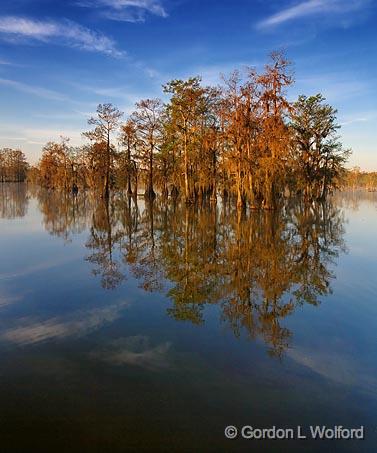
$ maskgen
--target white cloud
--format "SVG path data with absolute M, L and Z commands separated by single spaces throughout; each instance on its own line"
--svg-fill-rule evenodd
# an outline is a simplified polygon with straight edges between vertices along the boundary
M 377 118 L 377 110 L 371 110 L 369 111 L 354 112 L 351 114 L 349 114 L 341 117 L 341 121 L 340 125 L 343 126 L 348 126 L 353 125 L 358 123 L 362 123 L 375 122 Z
M 82 135 L 80 131 L 76 129 L 58 128 L 45 129 L 33 128 L 26 128 L 19 131 L 23 133 L 27 140 L 27 143 L 34 144 L 40 144 L 44 145 L 49 141 L 57 141 L 61 136 L 70 138 L 70 142 L 72 146 L 81 145 L 83 142 Z
M 26 141 L 27 139 L 23 137 L 19 137 L 13 136 L 15 137 L 7 136 L 0 136 L 0 140 L 15 141 Z
M 23 300 L 24 295 L 23 294 L 15 295 L 0 294 L 0 308 L 16 303 L 22 300 Z
M 370 81 L 360 78 L 356 80 L 351 73 L 341 72 L 336 71 L 331 73 L 312 73 L 310 76 L 298 77 L 295 85 L 290 92 L 294 100 L 300 93 L 312 93 L 321 92 L 330 104 L 338 104 L 347 100 L 356 98 L 367 93 L 372 89 Z
M 240 71 L 241 75 L 248 71 L 248 68 L 254 68 L 263 66 L 261 62 L 253 61 L 248 62 L 246 61 L 234 61 L 221 64 L 217 64 L 204 66 L 197 66 L 190 69 L 184 76 L 186 78 L 193 74 L 200 76 L 204 85 L 217 85 L 223 83 L 223 77 L 227 78 L 230 74 L 236 70 Z
M 66 101 L 69 99 L 64 95 L 52 90 L 50 90 L 40 87 L 30 85 L 20 82 L 8 79 L 0 78 L 0 85 L 12 88 L 18 91 L 44 98 L 52 100 L 62 101 Z
M 361 358 L 353 355 L 345 351 L 349 350 L 345 345 L 344 349 L 340 350 L 318 348 L 318 349 L 297 348 L 288 350 L 287 355 L 296 362 L 310 369 L 314 372 L 334 382 L 349 386 L 354 386 L 365 391 L 374 392 L 377 384 L 377 380 L 375 376 L 375 370 L 372 365 L 362 363 Z M 363 369 L 363 374 L 357 371 Z
M 59 101 L 76 105 L 77 107 L 95 109 L 97 104 L 92 102 L 84 102 L 54 90 L 47 89 L 39 86 L 27 84 L 25 83 L 10 79 L 0 78 L 0 86 L 4 86 L 20 92 L 30 94 L 37 97 L 55 101 Z M 74 110 L 69 116 L 70 119 L 80 116 L 89 116 L 82 111 Z M 48 114 L 43 115 L 51 119 L 59 117 L 61 120 L 63 112 Z M 33 116 L 44 116 L 40 114 L 33 114 Z
M 324 14 L 344 14 L 361 8 L 367 4 L 370 0 L 307 0 L 290 7 L 283 9 L 258 23 L 256 28 L 265 29 L 274 27 L 289 21 L 305 17 Z
M 160 0 L 81 0 L 76 3 L 81 7 L 96 8 L 101 11 L 101 15 L 111 20 L 133 22 L 143 22 L 147 14 L 155 15 L 161 17 L 167 17 L 167 14 Z
M 24 125 L 19 122 L 13 123 L 2 123 L 0 126 L 0 148 L 5 147 L 20 147 L 26 154 L 29 162 L 36 163 L 40 157 L 42 147 L 49 141 L 59 141 L 61 136 L 70 138 L 70 144 L 73 146 L 81 146 L 84 142 L 81 132 L 86 125 L 85 119 L 81 117 L 82 119 L 77 126 L 68 127 L 60 125 L 49 128 L 42 128 Z M 0 276 L 0 280 L 8 277 L 4 274 Z
M 368 120 L 367 118 L 361 117 L 355 117 L 357 118 L 352 118 L 348 120 L 346 120 L 340 123 L 340 126 L 348 126 L 356 123 L 360 123 L 367 122 Z
M 42 320 L 29 317 L 19 319 L 16 326 L 8 328 L 0 332 L 0 339 L 4 341 L 25 345 L 30 344 L 34 344 L 50 340 L 62 340 L 69 337 L 77 337 L 84 336 L 91 332 L 100 328 L 106 324 L 110 324 L 120 317 L 125 308 L 129 305 L 126 301 L 121 301 L 102 308 L 98 308 L 86 310 L 79 310 L 71 314 Z
M 85 84 L 76 82 L 72 82 L 69 84 L 78 90 L 87 92 L 106 98 L 116 99 L 121 100 L 125 100 L 133 104 L 139 100 L 141 96 L 137 96 L 129 92 L 129 88 L 126 86 L 97 86 L 89 84 Z
M 26 39 L 35 41 L 56 43 L 86 51 L 102 53 L 110 56 L 117 57 L 123 56 L 125 53 L 117 49 L 114 41 L 110 38 L 98 32 L 89 29 L 69 20 L 65 20 L 61 22 L 49 21 L 41 21 L 20 17 L 8 16 L 0 18 L 0 35 L 5 39 L 15 42 Z
M 74 258 L 70 257 L 69 259 L 63 258 L 59 258 L 51 260 L 47 260 L 36 265 L 31 264 L 27 264 L 22 268 L 18 268 L 16 272 L 0 273 L 0 280 L 9 280 L 16 279 L 20 277 L 32 275 L 35 273 L 71 262 Z M 26 228 L 30 229 L 30 224 L 28 224 Z M 15 233 L 14 229 L 11 230 Z M 35 230 L 39 232 L 39 229 Z M 9 234 L 8 230 L 6 234 Z
M 171 366 L 169 354 L 170 354 L 171 342 L 164 342 L 155 346 L 151 346 L 149 337 L 138 335 L 119 339 L 111 343 L 106 347 L 98 351 L 91 353 L 92 357 L 106 362 L 111 364 L 120 366 L 125 365 L 137 366 L 145 369 L 157 371 Z

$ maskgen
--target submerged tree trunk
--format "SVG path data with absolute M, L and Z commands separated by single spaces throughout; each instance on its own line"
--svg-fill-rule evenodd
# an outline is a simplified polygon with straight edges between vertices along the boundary
M 150 151 L 149 160 L 149 174 L 148 183 L 145 192 L 145 196 L 150 199 L 154 199 L 156 196 L 153 186 L 153 147 Z
M 127 151 L 127 191 L 128 195 L 132 195 L 131 176 L 132 172 L 131 167 L 131 152 L 130 145 L 128 142 Z
M 269 175 L 266 171 L 265 189 L 264 193 L 263 206 L 264 209 L 269 210 L 275 209 L 275 204 L 276 202 L 274 194 L 274 184 L 271 175 Z
M 135 198 L 136 201 L 138 194 L 138 169 L 135 163 L 135 174 L 134 191 L 133 195 Z
M 189 175 L 189 167 L 188 150 L 187 137 L 187 133 L 185 130 L 184 139 L 184 175 L 185 195 L 185 199 L 186 203 L 192 203 L 192 198 L 190 190 Z M 186 123 L 185 126 L 183 127 L 186 127 Z
M 106 153 L 106 165 L 105 174 L 104 195 L 107 200 L 109 198 L 110 188 L 110 169 L 111 165 L 110 144 L 110 134 L 108 130 L 107 134 Z
M 241 183 L 242 185 L 241 179 L 241 175 L 240 162 L 238 162 L 237 174 L 236 178 L 237 192 L 237 209 L 239 209 L 241 208 L 243 203 L 242 196 L 242 192 Z

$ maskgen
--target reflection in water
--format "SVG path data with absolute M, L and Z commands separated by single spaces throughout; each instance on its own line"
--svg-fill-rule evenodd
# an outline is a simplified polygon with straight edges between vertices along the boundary
M 358 211 L 361 202 L 366 201 L 377 209 L 377 192 L 371 192 L 361 189 L 351 190 L 339 193 L 336 193 L 335 197 L 338 204 L 343 206 L 354 211 Z
M 104 307 L 84 310 L 76 310 L 67 316 L 63 316 L 51 318 L 45 320 L 32 317 L 26 317 L 18 321 L 16 326 L 12 326 L 2 332 L 0 338 L 10 342 L 23 345 L 30 344 L 39 343 L 47 340 L 72 337 L 79 337 L 87 335 L 90 332 L 106 324 L 110 324 L 120 317 L 123 311 L 127 306 L 127 302 L 121 301 Z
M 102 286 L 107 289 L 113 289 L 119 285 L 123 280 L 124 276 L 120 270 L 120 265 L 115 257 L 116 251 L 123 236 L 123 231 L 118 225 L 118 220 L 114 205 L 103 199 L 100 199 L 93 209 L 92 222 L 90 229 L 90 235 L 86 244 L 91 253 L 86 259 L 94 265 L 93 272 L 94 275 L 101 275 Z
M 33 186 L 32 191 L 33 195 L 38 198 L 39 208 L 43 216 L 44 227 L 49 233 L 62 238 L 69 243 L 71 235 L 82 233 L 90 226 L 90 214 L 91 208 L 90 199 L 83 193 L 74 197 L 69 194 L 65 193 L 44 190 Z
M 26 215 L 28 206 L 29 198 L 27 194 L 27 188 L 25 183 L 0 183 L 0 218 L 10 219 L 14 219 L 19 217 L 23 217 Z
M 305 204 L 293 201 L 280 211 L 257 211 L 238 213 L 231 204 L 190 206 L 158 200 L 152 203 L 115 193 L 110 200 L 96 199 L 90 194 L 81 193 L 77 196 L 67 195 L 35 189 L 46 230 L 68 241 L 74 235 L 88 230 L 86 260 L 90 265 L 94 275 L 100 277 L 102 288 L 113 289 L 126 282 L 126 277 L 134 277 L 145 291 L 165 293 L 171 302 L 168 315 L 176 320 L 202 324 L 205 320 L 205 307 L 216 304 L 221 310 L 221 320 L 229 326 L 237 337 L 244 333 L 253 338 L 263 338 L 272 355 L 281 356 L 288 346 L 292 333 L 280 322 L 302 304 L 318 305 L 321 297 L 331 292 L 330 282 L 334 277 L 332 269 L 340 252 L 345 250 L 342 212 L 331 200 L 321 203 Z M 13 200 L 6 205 L 27 206 L 26 190 L 22 191 L 24 200 L 13 190 Z M 113 360 L 141 360 L 139 353 L 120 353 Z M 157 353 L 146 348 L 148 357 Z M 29 333 L 23 330 L 17 333 L 23 337 Z M 47 326 L 49 331 L 57 326 Z M 19 210 L 15 206 L 11 212 Z M 45 331 L 36 334 L 46 335 Z
M 132 365 L 141 367 L 150 370 L 158 370 L 171 367 L 169 353 L 171 346 L 170 342 L 166 342 L 153 346 L 150 344 L 150 340 L 147 336 L 138 335 L 132 337 L 122 338 L 115 340 L 99 351 L 92 353 L 93 357 L 105 362 L 116 365 Z

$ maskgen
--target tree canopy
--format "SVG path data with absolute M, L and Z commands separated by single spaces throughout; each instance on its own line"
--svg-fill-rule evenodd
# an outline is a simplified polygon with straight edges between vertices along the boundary
M 337 188 L 345 174 L 344 167 L 350 152 L 343 148 L 338 136 L 337 110 L 328 104 L 320 93 L 312 96 L 300 95 L 296 103 L 289 100 L 287 91 L 294 83 L 291 64 L 282 53 L 273 52 L 261 73 L 251 68 L 244 71 L 235 71 L 223 79 L 222 86 L 204 86 L 200 77 L 172 80 L 164 85 L 165 102 L 159 99 L 144 99 L 136 103 L 134 111 L 122 123 L 123 113 L 111 104 L 100 104 L 95 115 L 88 122 L 92 129 L 82 134 L 89 142 L 80 148 L 69 146 L 69 139 L 45 145 L 39 165 L 31 175 L 47 188 L 67 190 L 86 188 L 95 190 L 108 199 L 111 190 L 127 190 L 129 195 L 136 195 L 140 183 L 147 198 L 152 199 L 159 193 L 163 196 L 182 197 L 188 205 L 207 198 L 214 202 L 220 197 L 234 199 L 239 210 L 247 206 L 252 209 L 275 209 L 286 196 L 301 196 L 308 201 L 325 199 L 327 194 Z

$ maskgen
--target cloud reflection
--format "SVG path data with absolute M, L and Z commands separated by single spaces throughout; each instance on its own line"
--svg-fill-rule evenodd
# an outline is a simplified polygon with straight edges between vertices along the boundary
M 65 339 L 69 337 L 79 337 L 84 336 L 106 324 L 112 323 L 121 316 L 123 310 L 127 307 L 128 303 L 123 301 L 102 308 L 98 308 L 90 310 L 80 310 L 70 315 L 50 318 L 45 320 L 32 319 L 31 317 L 19 319 L 16 327 L 9 328 L 0 333 L 0 339 L 20 345 L 34 344 L 50 340 L 58 340 Z
M 108 363 L 115 365 L 127 365 L 136 366 L 150 370 L 156 371 L 171 367 L 171 361 L 169 355 L 171 348 L 171 342 L 164 342 L 155 346 L 151 346 L 149 337 L 138 335 L 119 339 L 110 343 L 107 347 L 92 353 L 92 357 L 96 358 Z
M 377 381 L 374 370 L 364 363 L 360 363 L 360 358 L 343 350 L 338 350 L 335 354 L 332 348 L 327 350 L 311 348 L 296 348 L 287 350 L 287 355 L 297 363 L 309 369 L 327 379 L 347 386 L 354 386 L 365 391 L 374 393 L 377 386 Z M 361 375 L 360 370 L 364 370 Z

